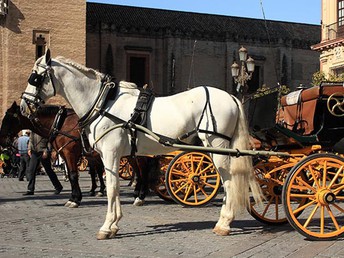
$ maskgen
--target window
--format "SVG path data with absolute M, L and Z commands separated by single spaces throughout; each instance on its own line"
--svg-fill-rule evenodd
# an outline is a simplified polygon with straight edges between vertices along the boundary
M 344 35 L 344 0 L 338 0 L 337 3 L 337 10 L 338 10 L 337 14 L 338 20 L 337 19 L 338 25 L 338 35 L 336 36 L 340 37 Z
M 344 24 L 344 0 L 338 0 L 338 24 L 339 26 L 343 26 Z
M 44 55 L 46 50 L 46 46 L 50 45 L 49 44 L 49 31 L 38 30 L 34 30 L 33 33 L 33 43 L 35 46 L 35 52 L 36 50 L 35 56 L 36 60 L 40 57 Z
M 8 9 L 9 5 L 8 4 L 8 0 L 0 0 L 0 15 L 6 16 L 4 15 L 8 14 Z
M 36 59 L 37 59 L 42 56 L 44 55 L 45 51 L 46 42 L 44 37 L 41 34 L 36 40 Z
M 254 72 L 253 72 L 251 80 L 247 81 L 248 88 L 247 93 L 250 94 L 256 92 L 260 85 L 260 66 L 257 66 L 256 64 L 255 68 Z
M 150 79 L 149 76 L 149 54 L 128 53 L 127 56 L 127 81 L 134 82 L 138 87 L 142 87 L 146 84 L 149 84 Z

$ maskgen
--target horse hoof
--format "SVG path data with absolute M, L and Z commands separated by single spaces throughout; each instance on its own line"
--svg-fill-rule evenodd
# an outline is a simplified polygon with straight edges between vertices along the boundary
M 112 233 L 108 232 L 99 231 L 97 234 L 97 240 L 104 240 L 109 239 L 109 235 Z
M 100 192 L 98 192 L 97 195 L 97 197 L 103 197 L 104 195 L 104 193 Z
M 108 238 L 110 239 L 114 238 L 117 234 L 119 230 L 118 228 L 116 229 L 111 229 L 111 233 L 110 231 Z
M 71 208 L 78 208 L 79 206 L 77 203 L 73 202 L 72 201 L 68 207 Z
M 226 236 L 230 234 L 230 230 L 229 229 L 225 229 L 218 226 L 215 226 L 214 230 L 213 228 L 213 233 L 215 233 L 217 235 L 222 236 Z

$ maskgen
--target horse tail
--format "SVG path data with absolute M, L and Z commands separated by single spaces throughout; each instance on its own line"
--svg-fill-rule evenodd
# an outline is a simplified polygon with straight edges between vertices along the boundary
M 250 207 L 250 195 L 249 191 L 251 188 L 251 192 L 254 199 L 258 204 L 262 202 L 262 192 L 260 187 L 254 175 L 254 170 L 251 156 L 242 156 L 236 157 L 232 156 L 230 164 L 230 171 L 231 179 L 229 183 L 229 195 L 232 200 L 233 207 L 235 207 L 235 210 L 240 211 L 246 208 Z M 249 134 L 246 118 L 241 102 L 235 98 L 234 99 L 238 106 L 239 114 L 237 123 L 231 143 L 233 149 L 242 150 L 246 150 L 250 149 Z

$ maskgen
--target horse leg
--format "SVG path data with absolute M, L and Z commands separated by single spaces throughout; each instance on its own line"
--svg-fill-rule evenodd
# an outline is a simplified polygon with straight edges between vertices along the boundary
M 144 199 L 145 197 L 143 193 L 142 192 L 143 186 L 144 188 L 143 181 L 143 180 L 141 168 L 140 165 L 142 164 L 139 164 L 141 157 L 128 157 L 129 160 L 134 172 L 136 182 L 135 185 L 134 192 L 133 197 L 134 195 L 134 201 L 133 205 L 136 206 L 142 206 L 144 203 Z
M 140 172 L 141 181 L 141 185 L 139 191 L 139 199 L 143 201 L 144 201 L 145 198 L 148 192 L 149 186 L 148 187 L 149 181 L 148 175 L 149 176 L 148 166 L 148 162 L 147 157 L 145 157 L 141 156 L 143 157 L 138 157 L 138 161 Z
M 101 197 L 105 195 L 105 187 L 106 189 L 103 177 L 104 168 L 105 167 L 101 165 L 97 165 L 97 169 L 96 170 L 100 185 L 100 189 L 97 195 L 99 197 Z
M 82 195 L 81 190 L 79 184 L 79 174 L 77 168 L 77 163 L 74 159 L 76 158 L 73 155 L 73 160 L 70 160 L 70 158 L 65 158 L 65 162 L 66 162 L 68 177 L 71 185 L 72 193 L 71 191 L 71 196 L 69 200 L 65 205 L 67 207 L 73 208 L 77 208 L 80 204 L 82 199 Z M 67 157 L 72 157 L 70 156 L 64 156 Z
M 96 178 L 96 169 L 94 164 L 92 164 L 89 168 L 89 172 L 91 179 L 92 184 L 91 189 L 89 192 L 90 197 L 91 196 L 95 196 L 95 191 L 97 187 Z
M 229 173 L 229 163 L 230 157 L 222 155 L 213 155 L 213 161 L 217 169 L 221 176 L 223 184 L 225 196 L 224 197 L 219 219 L 216 225 L 213 230 L 215 234 L 223 236 L 230 234 L 230 223 L 235 219 L 235 214 L 233 208 L 234 208 L 232 202 L 231 203 L 230 188 L 229 190 L 231 176 Z
M 106 187 L 107 191 L 108 207 L 105 221 L 97 234 L 97 239 L 102 240 L 112 238 L 116 235 L 119 229 L 118 224 L 122 216 L 122 211 L 120 201 L 119 192 L 120 184 L 118 171 L 119 167 L 119 158 L 114 156 L 114 153 L 110 152 L 105 152 L 103 159 L 105 167 L 106 175 Z

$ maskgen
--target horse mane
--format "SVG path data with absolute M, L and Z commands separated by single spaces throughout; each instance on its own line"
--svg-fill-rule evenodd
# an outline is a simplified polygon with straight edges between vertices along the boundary
M 94 75 L 99 81 L 104 77 L 104 74 L 101 73 L 95 70 L 96 69 L 89 68 L 85 66 L 75 62 L 73 60 L 69 59 L 66 58 L 62 56 L 59 56 L 55 58 L 55 59 L 60 62 L 71 66 L 77 69 L 83 73 L 85 74 L 90 73 Z
M 136 84 L 132 82 L 122 81 L 119 82 L 119 87 L 127 89 L 136 89 L 138 88 Z
M 89 68 L 85 66 L 75 62 L 62 56 L 57 56 L 59 57 L 54 58 L 58 61 L 67 65 L 69 65 L 77 69 L 83 73 L 85 74 L 90 73 L 94 75 L 99 81 L 103 79 L 105 75 L 95 70 L 96 69 Z M 120 81 L 119 83 L 119 87 L 123 89 L 129 90 L 134 90 L 138 89 L 137 85 L 135 83 L 131 82 L 124 81 Z

